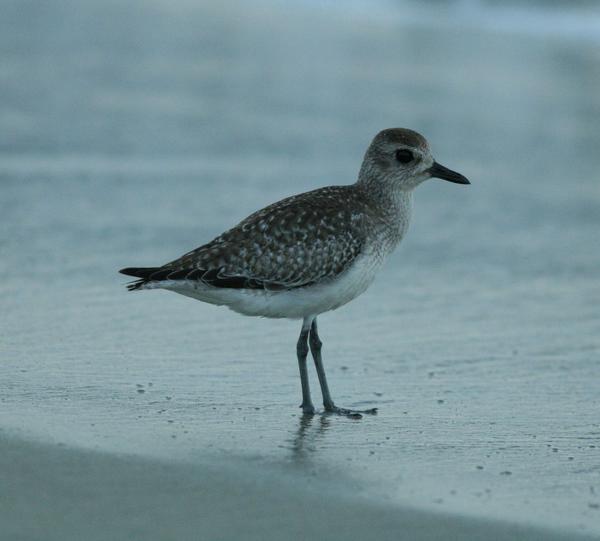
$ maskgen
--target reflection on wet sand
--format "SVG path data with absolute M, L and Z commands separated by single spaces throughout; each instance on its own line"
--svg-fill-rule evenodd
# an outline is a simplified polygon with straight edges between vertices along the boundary
M 329 415 L 324 413 L 315 415 L 301 415 L 299 419 L 299 423 L 296 434 L 292 442 L 291 448 L 293 461 L 300 463 L 305 462 L 310 455 L 318 450 L 318 443 L 323 441 L 328 430 L 333 426 Z

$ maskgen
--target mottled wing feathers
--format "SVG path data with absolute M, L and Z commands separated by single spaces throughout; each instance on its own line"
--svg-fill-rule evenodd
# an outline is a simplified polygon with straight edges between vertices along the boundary
M 156 267 L 154 268 L 129 268 L 121 269 L 119 272 L 127 275 L 139 277 L 141 279 L 131 283 L 127 286 L 129 290 L 139 289 L 144 283 L 176 280 L 197 280 L 216 287 L 230 288 L 259 289 L 283 289 L 273 285 L 267 284 L 259 280 L 248 278 L 241 276 L 222 276 L 219 269 L 189 269 L 173 270 L 173 268 L 163 267 Z
M 218 287 L 278 289 L 288 289 L 303 286 L 336 276 L 348 268 L 360 252 L 365 238 L 364 234 L 367 216 L 365 204 L 349 186 L 323 188 L 285 199 L 256 212 L 212 241 L 157 269 L 131 286 L 136 287 L 147 281 L 162 280 L 197 279 Z

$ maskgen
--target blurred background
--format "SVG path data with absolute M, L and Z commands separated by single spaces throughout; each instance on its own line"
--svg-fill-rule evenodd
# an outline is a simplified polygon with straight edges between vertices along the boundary
M 352 471 L 376 493 L 400 501 L 598 531 L 600 482 L 600 314 L 600 5 L 597 1 L 401 0 L 211 2 L 186 0 L 1 1 L 0 30 L 0 386 L 2 427 L 87 446 L 171 456 L 212 452 L 294 463 L 330 471 L 350 460 L 361 464 Z M 165 292 L 125 293 L 119 267 L 160 265 L 205 242 L 255 210 L 279 198 L 325 185 L 353 183 L 367 145 L 380 128 L 409 127 L 427 136 L 437 161 L 466 175 L 473 183 L 467 188 L 432 180 L 417 190 L 412 228 L 369 292 L 343 310 L 320 318 L 334 396 L 342 406 L 379 406 L 380 415 L 360 428 L 338 419 L 298 420 L 299 388 L 294 354 L 298 323 L 250 319 Z

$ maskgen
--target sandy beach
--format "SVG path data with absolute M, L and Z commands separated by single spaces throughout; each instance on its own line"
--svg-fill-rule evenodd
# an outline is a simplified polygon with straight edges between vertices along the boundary
M 51 3 L 3 1 L 0 22 L 0 369 L 0 539 L 10 541 L 342 539 L 539 540 L 600 538 L 600 211 L 600 72 L 598 8 L 588 2 L 474 2 L 347 2 L 233 2 L 59 0 Z M 209 240 L 263 205 L 297 192 L 354 181 L 367 143 L 381 128 L 407 126 L 425 134 L 439 162 L 466 175 L 473 183 L 465 189 L 432 180 L 417 189 L 411 230 L 368 291 L 346 307 L 318 319 L 331 390 L 338 405 L 380 411 L 359 421 L 333 416 L 302 417 L 295 351 L 299 322 L 248 318 L 167 292 L 127 293 L 119 268 L 162 264 Z
M 283 475 L 277 469 L 263 468 L 257 469 L 245 463 L 228 460 L 209 464 L 196 464 L 154 461 L 138 457 L 93 452 L 4 437 L 0 438 L 0 539 L 15 541 L 60 541 L 82 539 L 93 541 L 105 541 L 118 539 L 156 541 L 168 539 L 226 541 L 241 539 L 248 541 L 325 539 L 333 541 L 386 540 L 418 540 L 426 541 L 473 540 L 583 541 L 591 537 L 516 526 L 511 524 L 433 513 L 381 504 L 342 493 L 329 483 L 313 481 L 309 483 L 295 476 Z

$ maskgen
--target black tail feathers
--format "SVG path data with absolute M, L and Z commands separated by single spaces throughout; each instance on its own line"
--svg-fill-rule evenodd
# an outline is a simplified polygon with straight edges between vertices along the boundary
M 133 267 L 121 269 L 119 272 L 125 275 L 136 277 L 141 279 L 136 281 L 132 282 L 127 285 L 128 290 L 132 291 L 138 289 L 145 283 L 150 279 L 151 275 L 160 269 L 160 267 L 152 267 L 140 268 Z
M 149 278 L 152 274 L 159 270 L 160 267 L 152 267 L 140 268 L 132 267 L 130 268 L 126 268 L 119 270 L 120 273 L 126 275 L 135 277 L 145 279 Z

